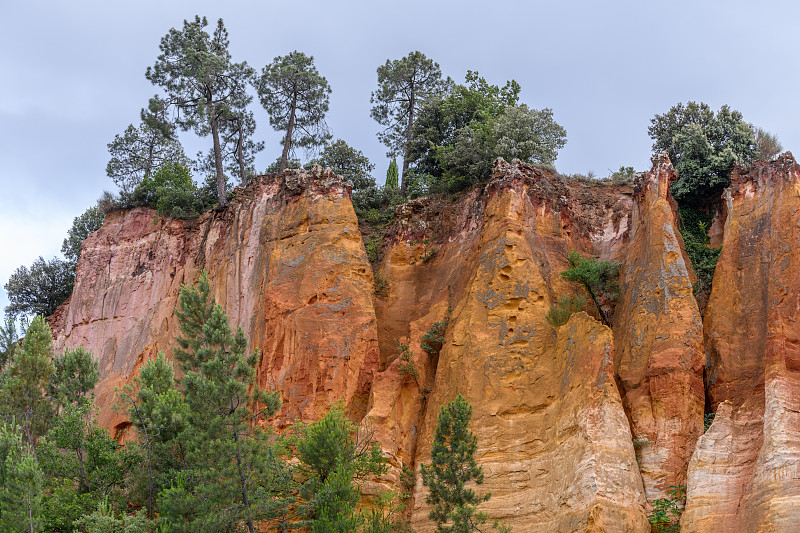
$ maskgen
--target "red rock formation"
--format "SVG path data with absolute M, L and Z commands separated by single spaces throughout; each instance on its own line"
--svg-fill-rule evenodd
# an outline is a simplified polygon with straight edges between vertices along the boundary
M 682 521 L 682 531 L 708 532 L 795 531 L 800 523 L 800 350 L 800 167 L 788 152 L 772 163 L 758 162 L 752 169 L 736 168 L 732 174 L 730 188 L 725 191 L 727 218 L 725 222 L 723 244 L 705 317 L 705 328 L 709 403 L 716 412 L 713 425 L 699 441 L 689 466 L 687 504 Z
M 397 486 L 401 469 L 427 462 L 439 407 L 460 392 L 474 405 L 473 430 L 479 438 L 478 460 L 486 472 L 485 488 L 493 497 L 481 508 L 521 531 L 648 531 L 645 496 L 658 497 L 669 484 L 680 482 L 702 423 L 702 342 L 699 317 L 666 189 L 674 173 L 666 161 L 658 161 L 633 195 L 629 187 L 590 187 L 529 165 L 500 160 L 490 183 L 469 191 L 456 201 L 420 199 L 399 207 L 378 272 L 388 281 L 386 296 L 374 297 L 372 276 L 344 181 L 327 173 L 295 171 L 263 178 L 236 193 L 229 208 L 191 222 L 162 219 L 146 208 L 111 214 L 102 229 L 85 240 L 73 295 L 53 323 L 58 348 L 85 344 L 99 357 L 103 378 L 97 390 L 101 424 L 122 429 L 126 421 L 111 411 L 114 387 L 128 382 L 142 363 L 164 349 L 169 355 L 178 329 L 173 313 L 181 283 L 191 283 L 205 268 L 219 302 L 262 353 L 257 382 L 283 392 L 284 406 L 277 425 L 317 418 L 332 401 L 343 398 L 353 415 L 372 426 L 393 468 L 369 490 Z M 558 329 L 548 324 L 544 316 L 559 295 L 580 293 L 583 289 L 560 278 L 571 249 L 586 255 L 623 261 L 622 289 L 613 332 L 583 312 Z M 449 313 L 451 319 L 441 351 L 430 355 L 419 348 L 422 335 Z M 417 531 L 431 530 L 419 476 L 411 513 Z M 408 341 L 419 376 L 418 383 L 401 374 L 396 343 Z M 637 469 L 631 429 L 635 438 L 652 443 L 640 453 L 643 475 Z
M 296 419 L 311 420 L 320 416 L 331 402 L 342 398 L 354 413 L 363 415 L 374 370 L 378 364 L 377 332 L 372 299 L 372 272 L 364 251 L 352 205 L 346 200 L 350 192 L 342 178 L 319 171 L 287 171 L 284 175 L 261 177 L 245 190 L 237 190 L 228 210 L 208 213 L 194 222 L 159 218 L 153 210 L 141 208 L 109 214 L 103 227 L 83 243 L 73 295 L 54 327 L 57 349 L 82 345 L 92 350 L 100 363 L 101 381 L 96 391 L 100 423 L 108 427 L 124 427 L 124 419 L 113 412 L 114 388 L 130 381 L 143 361 L 153 358 L 160 349 L 170 355 L 178 327 L 173 313 L 181 284 L 195 282 L 202 268 L 207 271 L 217 302 L 224 306 L 234 327 L 242 327 L 262 356 L 258 371 L 258 384 L 281 391 L 284 402 L 280 418 L 288 423 Z
M 630 417 L 648 500 L 666 496 L 670 486 L 685 484 L 685 471 L 697 439 L 702 432 L 704 403 L 702 323 L 692 288 L 681 236 L 676 227 L 676 211 L 668 191 L 670 184 L 677 176 L 667 156 L 653 157 L 653 171 L 638 175 L 629 245 L 622 256 L 621 293 L 615 314 L 614 341 L 616 350 L 615 365 L 625 407 Z

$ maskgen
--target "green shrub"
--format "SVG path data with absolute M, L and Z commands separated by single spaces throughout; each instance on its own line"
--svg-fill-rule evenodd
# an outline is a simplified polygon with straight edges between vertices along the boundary
M 451 310 L 449 307 L 446 316 L 440 321 L 434 322 L 428 330 L 422 337 L 420 343 L 421 349 L 430 355 L 438 354 L 444 342 L 444 336 L 450 320 L 451 318 Z
M 380 273 L 376 273 L 374 277 L 374 291 L 377 296 L 382 297 L 386 297 L 388 294 L 388 281 Z
M 215 191 L 206 186 L 198 188 L 193 181 L 189 169 L 180 163 L 167 162 L 148 178 L 143 179 L 130 196 L 122 194 L 119 203 L 121 207 L 147 206 L 156 209 L 160 215 L 175 218 L 195 218 L 216 203 Z
M 701 209 L 686 207 L 680 207 L 679 212 L 681 223 L 681 234 L 684 240 L 685 249 L 690 259 L 697 278 L 693 288 L 696 296 L 710 291 L 717 261 L 722 248 L 709 248 L 710 240 L 707 233 L 714 218 L 713 212 L 707 212 Z
M 609 318 L 601 306 L 599 299 L 604 298 L 614 303 L 619 296 L 619 263 L 614 261 L 599 261 L 593 258 L 584 258 L 574 249 L 568 256 L 569 269 L 561 272 L 561 277 L 566 280 L 578 283 L 584 286 L 599 312 L 603 324 L 611 326 Z
M 715 417 L 715 413 L 711 412 L 713 413 L 706 413 L 704 416 L 704 433 L 708 431 L 708 430 L 711 426 L 713 422 Z
M 648 517 L 653 533 L 679 533 L 680 529 L 679 523 L 686 497 L 686 486 L 671 486 L 667 498 L 661 498 L 657 499 L 652 502 L 653 510 Z
M 555 328 L 562 326 L 567 323 L 571 315 L 584 309 L 586 303 L 584 298 L 580 296 L 572 296 L 562 295 L 558 301 L 552 306 L 545 316 L 548 323 Z

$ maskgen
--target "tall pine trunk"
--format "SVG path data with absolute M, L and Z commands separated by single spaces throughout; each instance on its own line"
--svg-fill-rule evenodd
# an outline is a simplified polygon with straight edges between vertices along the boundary
M 297 95 L 295 94 L 292 101 L 289 121 L 286 134 L 284 141 L 284 146 L 281 158 L 280 173 L 284 172 L 287 166 L 288 158 L 288 154 L 291 147 L 291 141 L 295 119 L 295 115 L 297 102 Z
M 238 133 L 237 158 L 239 163 L 241 180 L 241 185 L 246 185 L 247 180 L 245 168 L 243 158 L 243 131 L 241 121 L 238 121 Z
M 406 130 L 406 140 L 404 149 L 402 174 L 401 179 L 401 192 L 403 197 L 406 198 L 407 177 L 407 173 L 409 165 L 409 152 L 412 135 L 412 129 L 414 118 L 414 113 L 415 97 L 412 83 L 411 94 L 409 102 L 409 118 Z
M 227 196 L 225 178 L 223 170 L 220 141 L 219 138 L 218 121 L 213 108 L 213 101 L 210 95 L 207 99 L 209 118 L 213 142 L 214 157 L 215 163 L 217 193 L 220 207 L 227 207 Z

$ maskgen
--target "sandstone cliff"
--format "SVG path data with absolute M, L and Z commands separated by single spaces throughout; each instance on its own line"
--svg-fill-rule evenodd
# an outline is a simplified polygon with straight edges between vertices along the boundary
M 284 404 L 275 424 L 315 419 L 336 399 L 344 400 L 352 416 L 373 428 L 391 468 L 367 489 L 397 488 L 403 467 L 417 471 L 409 515 L 417 532 L 432 531 L 418 467 L 428 460 L 439 408 L 460 393 L 474 405 L 472 429 L 478 437 L 478 458 L 492 499 L 481 508 L 520 531 L 648 531 L 649 501 L 664 496 L 670 485 L 688 483 L 689 497 L 682 527 L 688 531 L 755 531 L 796 521 L 798 484 L 798 328 L 800 252 L 800 188 L 795 161 L 786 155 L 775 164 L 738 171 L 728 195 L 727 218 L 718 238 L 725 241 L 704 323 L 692 294 L 693 275 L 685 255 L 668 186 L 676 175 L 666 157 L 654 158 L 652 171 L 638 176 L 636 187 L 590 187 L 523 163 L 498 161 L 491 181 L 452 200 L 422 198 L 398 207 L 378 265 L 369 265 L 345 181 L 318 169 L 261 177 L 245 189 L 237 189 L 229 208 L 190 222 L 163 219 L 147 208 L 111 214 L 103 227 L 84 242 L 73 297 L 51 320 L 59 348 L 84 344 L 100 359 L 102 379 L 97 391 L 100 421 L 123 438 L 127 422 L 113 411 L 114 387 L 127 383 L 143 362 L 162 350 L 169 354 L 178 330 L 173 311 L 181 283 L 192 283 L 205 268 L 219 302 L 262 353 L 257 383 L 281 391 Z M 569 251 L 621 263 L 620 292 L 610 329 L 599 322 L 592 304 L 556 329 L 544 316 L 560 294 L 581 294 L 582 288 L 561 278 Z M 397 343 L 407 343 L 420 376 L 416 381 L 401 374 Z M 449 321 L 443 339 L 428 353 L 419 344 L 434 322 Z M 712 429 L 702 437 L 704 409 L 718 411 Z M 387 282 L 380 296 L 374 293 L 373 270 Z
M 332 401 L 342 398 L 353 411 L 363 413 L 378 360 L 377 327 L 372 301 L 372 271 L 366 257 L 351 203 L 341 200 L 349 195 L 348 185 L 338 176 L 317 172 L 291 171 L 280 177 L 262 177 L 246 189 L 237 191 L 228 210 L 208 213 L 194 222 L 164 219 L 144 208 L 110 214 L 102 228 L 83 243 L 72 299 L 59 311 L 54 328 L 57 350 L 82 344 L 91 349 L 100 362 L 101 380 L 96 391 L 100 423 L 120 432 L 127 422 L 113 411 L 114 388 L 127 383 L 145 360 L 154 358 L 159 349 L 170 355 L 178 327 L 173 313 L 181 284 L 195 283 L 202 268 L 208 273 L 217 302 L 225 307 L 234 327 L 242 327 L 262 356 L 258 374 L 259 385 L 280 390 L 284 401 L 279 418 L 281 423 L 318 418 Z
M 698 442 L 688 471 L 688 501 L 682 524 L 684 531 L 718 532 L 794 531 L 800 522 L 800 357 L 800 168 L 790 154 L 784 154 L 771 164 L 760 162 L 750 169 L 738 168 L 732 173 L 732 185 L 725 193 L 727 218 L 725 222 L 721 256 L 718 262 L 705 318 L 708 402 L 716 416 L 710 429 Z

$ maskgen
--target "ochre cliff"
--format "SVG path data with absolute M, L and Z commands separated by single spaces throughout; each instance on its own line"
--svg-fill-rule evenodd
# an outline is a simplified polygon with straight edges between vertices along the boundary
M 688 502 L 682 521 L 682 531 L 724 533 L 728 532 L 797 531 L 800 517 L 800 168 L 788 152 L 770 164 L 759 162 L 750 169 L 738 168 L 732 173 L 732 186 L 725 191 L 726 213 L 722 246 L 705 317 L 708 405 L 717 414 L 708 432 L 700 438 L 688 469 Z
M 100 424 L 119 430 L 125 428 L 125 420 L 113 412 L 114 388 L 127 383 L 144 360 L 154 358 L 160 349 L 169 355 L 178 331 L 174 311 L 181 284 L 194 283 L 205 268 L 218 302 L 225 308 L 234 327 L 242 327 L 262 355 L 258 373 L 259 385 L 282 391 L 281 423 L 316 419 L 334 400 L 343 399 L 353 412 L 363 414 L 374 372 L 378 364 L 377 326 L 372 301 L 372 272 L 362 245 L 355 215 L 349 200 L 349 187 L 342 179 L 317 169 L 313 172 L 290 171 L 281 176 L 263 177 L 244 190 L 237 189 L 230 208 L 220 213 L 213 211 L 192 222 L 165 219 L 144 208 L 110 214 L 102 228 L 88 237 L 82 246 L 73 295 L 54 323 L 57 350 L 82 344 L 91 349 L 100 362 L 101 380 L 96 391 Z
M 652 171 L 637 176 L 636 187 L 588 186 L 524 163 L 497 161 L 491 181 L 453 199 L 421 198 L 397 207 L 394 223 L 386 230 L 381 261 L 369 264 L 345 181 L 319 169 L 258 177 L 248 188 L 237 189 L 228 208 L 191 221 L 167 220 L 144 208 L 109 214 L 103 227 L 84 241 L 73 296 L 51 319 L 58 349 L 83 344 L 99 359 L 102 377 L 96 393 L 101 422 L 122 438 L 128 422 L 113 411 L 114 388 L 130 381 L 142 363 L 163 349 L 169 356 L 177 331 L 174 309 L 181 284 L 194 282 L 204 268 L 220 304 L 261 353 L 258 385 L 282 391 L 283 406 L 275 425 L 318 418 L 333 401 L 343 399 L 353 417 L 372 429 L 391 467 L 386 475 L 367 484 L 366 492 L 400 488 L 403 468 L 417 474 L 407 513 L 416 532 L 433 531 L 419 469 L 427 461 L 440 407 L 460 393 L 473 405 L 472 430 L 478 438 L 477 460 L 486 473 L 482 490 L 493 495 L 481 508 L 518 531 L 647 532 L 652 500 L 663 497 L 670 485 L 687 484 L 689 496 L 682 524 L 685 531 L 789 531 L 798 522 L 800 399 L 800 189 L 797 166 L 789 154 L 772 164 L 737 171 L 727 195 L 727 218 L 713 229 L 723 248 L 704 322 L 692 293 L 693 276 L 677 226 L 676 210 L 667 188 L 676 175 L 665 155 L 654 158 Z M 571 251 L 621 264 L 620 291 L 609 329 L 591 303 L 561 327 L 550 326 L 544 315 L 561 295 L 579 295 L 584 289 L 561 278 Z M 415 380 L 401 371 L 398 343 L 407 343 L 419 377 Z M 435 323 L 447 322 L 443 340 L 424 352 L 420 342 Z M 718 412 L 712 428 L 703 436 L 703 410 Z M 386 284 L 376 295 L 374 277 Z
M 676 209 L 668 194 L 668 188 L 677 175 L 665 155 L 653 157 L 653 171 L 637 178 L 629 244 L 621 258 L 621 294 L 615 313 L 615 366 L 625 407 L 629 415 L 648 500 L 665 497 L 670 486 L 685 484 L 686 467 L 697 439 L 703 430 L 704 391 L 703 386 L 703 335 L 701 318 L 693 293 L 681 236 L 676 226 Z

